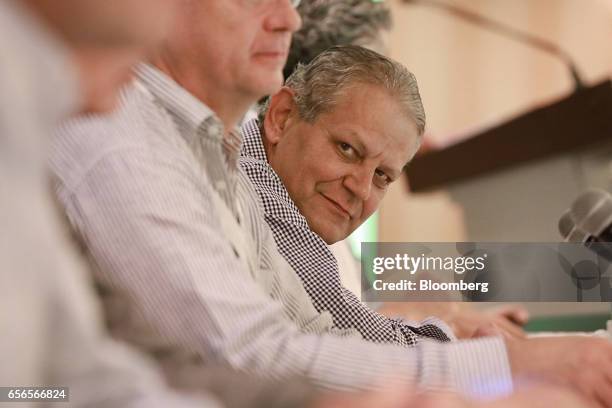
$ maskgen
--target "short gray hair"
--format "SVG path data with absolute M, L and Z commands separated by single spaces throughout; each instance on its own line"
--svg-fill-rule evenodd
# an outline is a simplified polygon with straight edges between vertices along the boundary
M 340 95 L 349 85 L 358 84 L 368 84 L 379 86 L 389 92 L 403 107 L 407 115 L 415 121 L 419 137 L 424 133 L 426 119 L 416 79 L 403 65 L 391 59 L 372 51 L 359 46 L 335 46 L 320 54 L 310 63 L 306 65 L 300 64 L 286 81 L 285 86 L 293 90 L 299 116 L 303 120 L 310 123 L 314 122 L 319 114 L 331 111 Z M 269 98 L 260 111 L 259 118 L 260 126 L 263 130 L 263 120 L 269 105 Z
M 284 77 L 287 78 L 293 71 L 299 63 L 307 64 L 319 54 L 332 46 L 343 45 L 357 45 L 366 46 L 379 40 L 381 30 L 390 30 L 392 23 L 391 14 L 388 6 L 381 1 L 369 0 L 303 0 L 297 9 L 302 19 L 301 29 L 293 35 L 291 46 L 284 70 Z

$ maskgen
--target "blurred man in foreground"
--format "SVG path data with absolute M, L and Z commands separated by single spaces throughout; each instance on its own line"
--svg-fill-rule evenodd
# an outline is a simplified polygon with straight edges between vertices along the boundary
M 129 53 L 133 62 L 150 42 L 144 38 L 159 39 L 173 13 L 173 6 L 169 2 L 132 0 L 110 1 L 86 0 L 46 1 L 25 0 L 0 2 L 0 47 L 3 57 L 0 67 L 1 96 L 0 101 L 0 262 L 0 325 L 2 329 L 0 353 L 3 368 L 0 372 L 0 385 L 14 388 L 57 386 L 67 387 L 71 406 L 117 407 L 121 406 L 158 407 L 217 407 L 216 401 L 190 398 L 170 393 L 150 363 L 133 354 L 124 346 L 109 340 L 106 336 L 88 279 L 64 237 L 49 197 L 45 169 L 45 149 L 51 129 L 61 120 L 95 102 L 87 97 L 83 89 L 96 83 L 95 79 L 72 63 L 76 52 L 86 49 L 104 50 L 110 54 L 120 50 Z M 148 19 L 140 25 L 138 15 L 146 10 Z M 110 88 L 105 97 L 114 100 L 114 92 Z M 99 62 L 114 64 L 110 59 Z

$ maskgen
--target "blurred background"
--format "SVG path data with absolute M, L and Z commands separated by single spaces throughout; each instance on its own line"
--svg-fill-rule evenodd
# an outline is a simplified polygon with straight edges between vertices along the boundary
M 526 124 L 533 132 L 519 132 L 523 143 L 518 154 L 507 149 L 508 139 L 503 140 L 495 128 L 536 109 L 570 99 L 564 110 L 576 111 L 571 103 L 575 85 L 565 63 L 559 58 L 503 35 L 469 23 L 419 2 L 407 4 L 405 0 L 386 0 L 393 13 L 394 26 L 389 34 L 388 47 L 391 56 L 405 64 L 417 77 L 427 114 L 426 150 L 407 171 L 409 180 L 393 184 L 378 214 L 352 238 L 354 244 L 362 240 L 411 242 L 464 241 L 525 242 L 557 242 L 561 240 L 557 227 L 560 215 L 582 191 L 590 187 L 612 190 L 612 104 L 601 103 L 580 113 L 549 118 L 550 127 Z M 448 0 L 444 3 L 477 13 L 555 44 L 572 58 L 587 89 L 599 84 L 605 103 L 612 89 L 605 81 L 612 77 L 612 3 L 605 0 Z M 538 317 L 563 316 L 563 329 L 578 328 L 588 329 L 605 321 L 610 315 L 610 305 L 602 303 L 527 304 L 538 325 Z M 469 144 L 473 137 L 489 129 L 486 145 Z M 500 161 L 502 157 L 511 164 L 500 168 L 478 165 L 488 160 Z M 453 145 L 467 143 L 460 151 L 453 151 Z M 590 101 L 576 101 L 579 108 Z M 562 147 L 555 144 L 563 138 Z M 467 177 L 459 173 L 475 173 Z

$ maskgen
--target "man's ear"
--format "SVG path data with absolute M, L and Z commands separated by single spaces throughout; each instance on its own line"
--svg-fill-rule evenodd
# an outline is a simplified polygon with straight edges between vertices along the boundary
M 290 119 L 292 113 L 295 111 L 296 107 L 294 100 L 294 93 L 292 89 L 287 87 L 282 87 L 278 92 L 271 96 L 269 106 L 264 118 L 264 129 L 266 144 L 273 145 L 278 143 L 282 137 Z

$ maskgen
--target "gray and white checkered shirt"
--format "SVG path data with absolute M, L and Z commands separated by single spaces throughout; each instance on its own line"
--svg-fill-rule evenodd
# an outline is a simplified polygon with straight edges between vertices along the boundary
M 398 319 L 391 319 L 377 313 L 366 306 L 350 291 L 342 286 L 336 259 L 324 240 L 310 229 L 305 218 L 301 213 L 289 195 L 280 178 L 268 163 L 257 120 L 253 119 L 242 126 L 244 140 L 241 153 L 240 166 L 250 179 L 262 201 L 266 220 L 273 233 L 280 252 L 300 277 L 317 310 L 330 312 L 334 319 L 334 324 L 340 328 L 356 328 L 364 338 L 376 342 L 392 343 L 403 346 L 415 345 L 420 336 L 446 341 L 454 337 L 449 327 L 438 319 L 431 317 L 418 324 L 408 323 Z
M 256 193 L 250 183 L 226 157 L 223 146 L 223 130 L 211 110 L 160 71 L 146 65 L 138 71 L 138 82 L 124 93 L 119 111 L 114 116 L 83 119 L 65 125 L 53 142 L 51 167 L 58 179 L 56 192 L 73 226 L 84 241 L 96 269 L 96 280 L 105 292 L 107 315 L 112 332 L 156 356 L 171 378 L 220 362 L 264 378 L 283 378 L 300 374 L 325 389 L 372 389 L 390 381 L 430 388 L 446 388 L 479 395 L 501 395 L 511 390 L 512 384 L 505 346 L 501 338 L 487 338 L 445 344 L 425 341 L 410 349 L 388 344 L 379 344 L 363 340 L 356 331 L 333 329 L 331 314 L 317 312 L 295 273 L 280 255 L 262 213 Z M 248 238 L 248 257 L 255 260 L 255 269 L 249 269 L 238 257 L 241 248 L 232 247 L 233 238 L 225 233 L 222 217 L 233 214 Z M 220 195 L 227 208 L 220 208 L 216 197 Z

